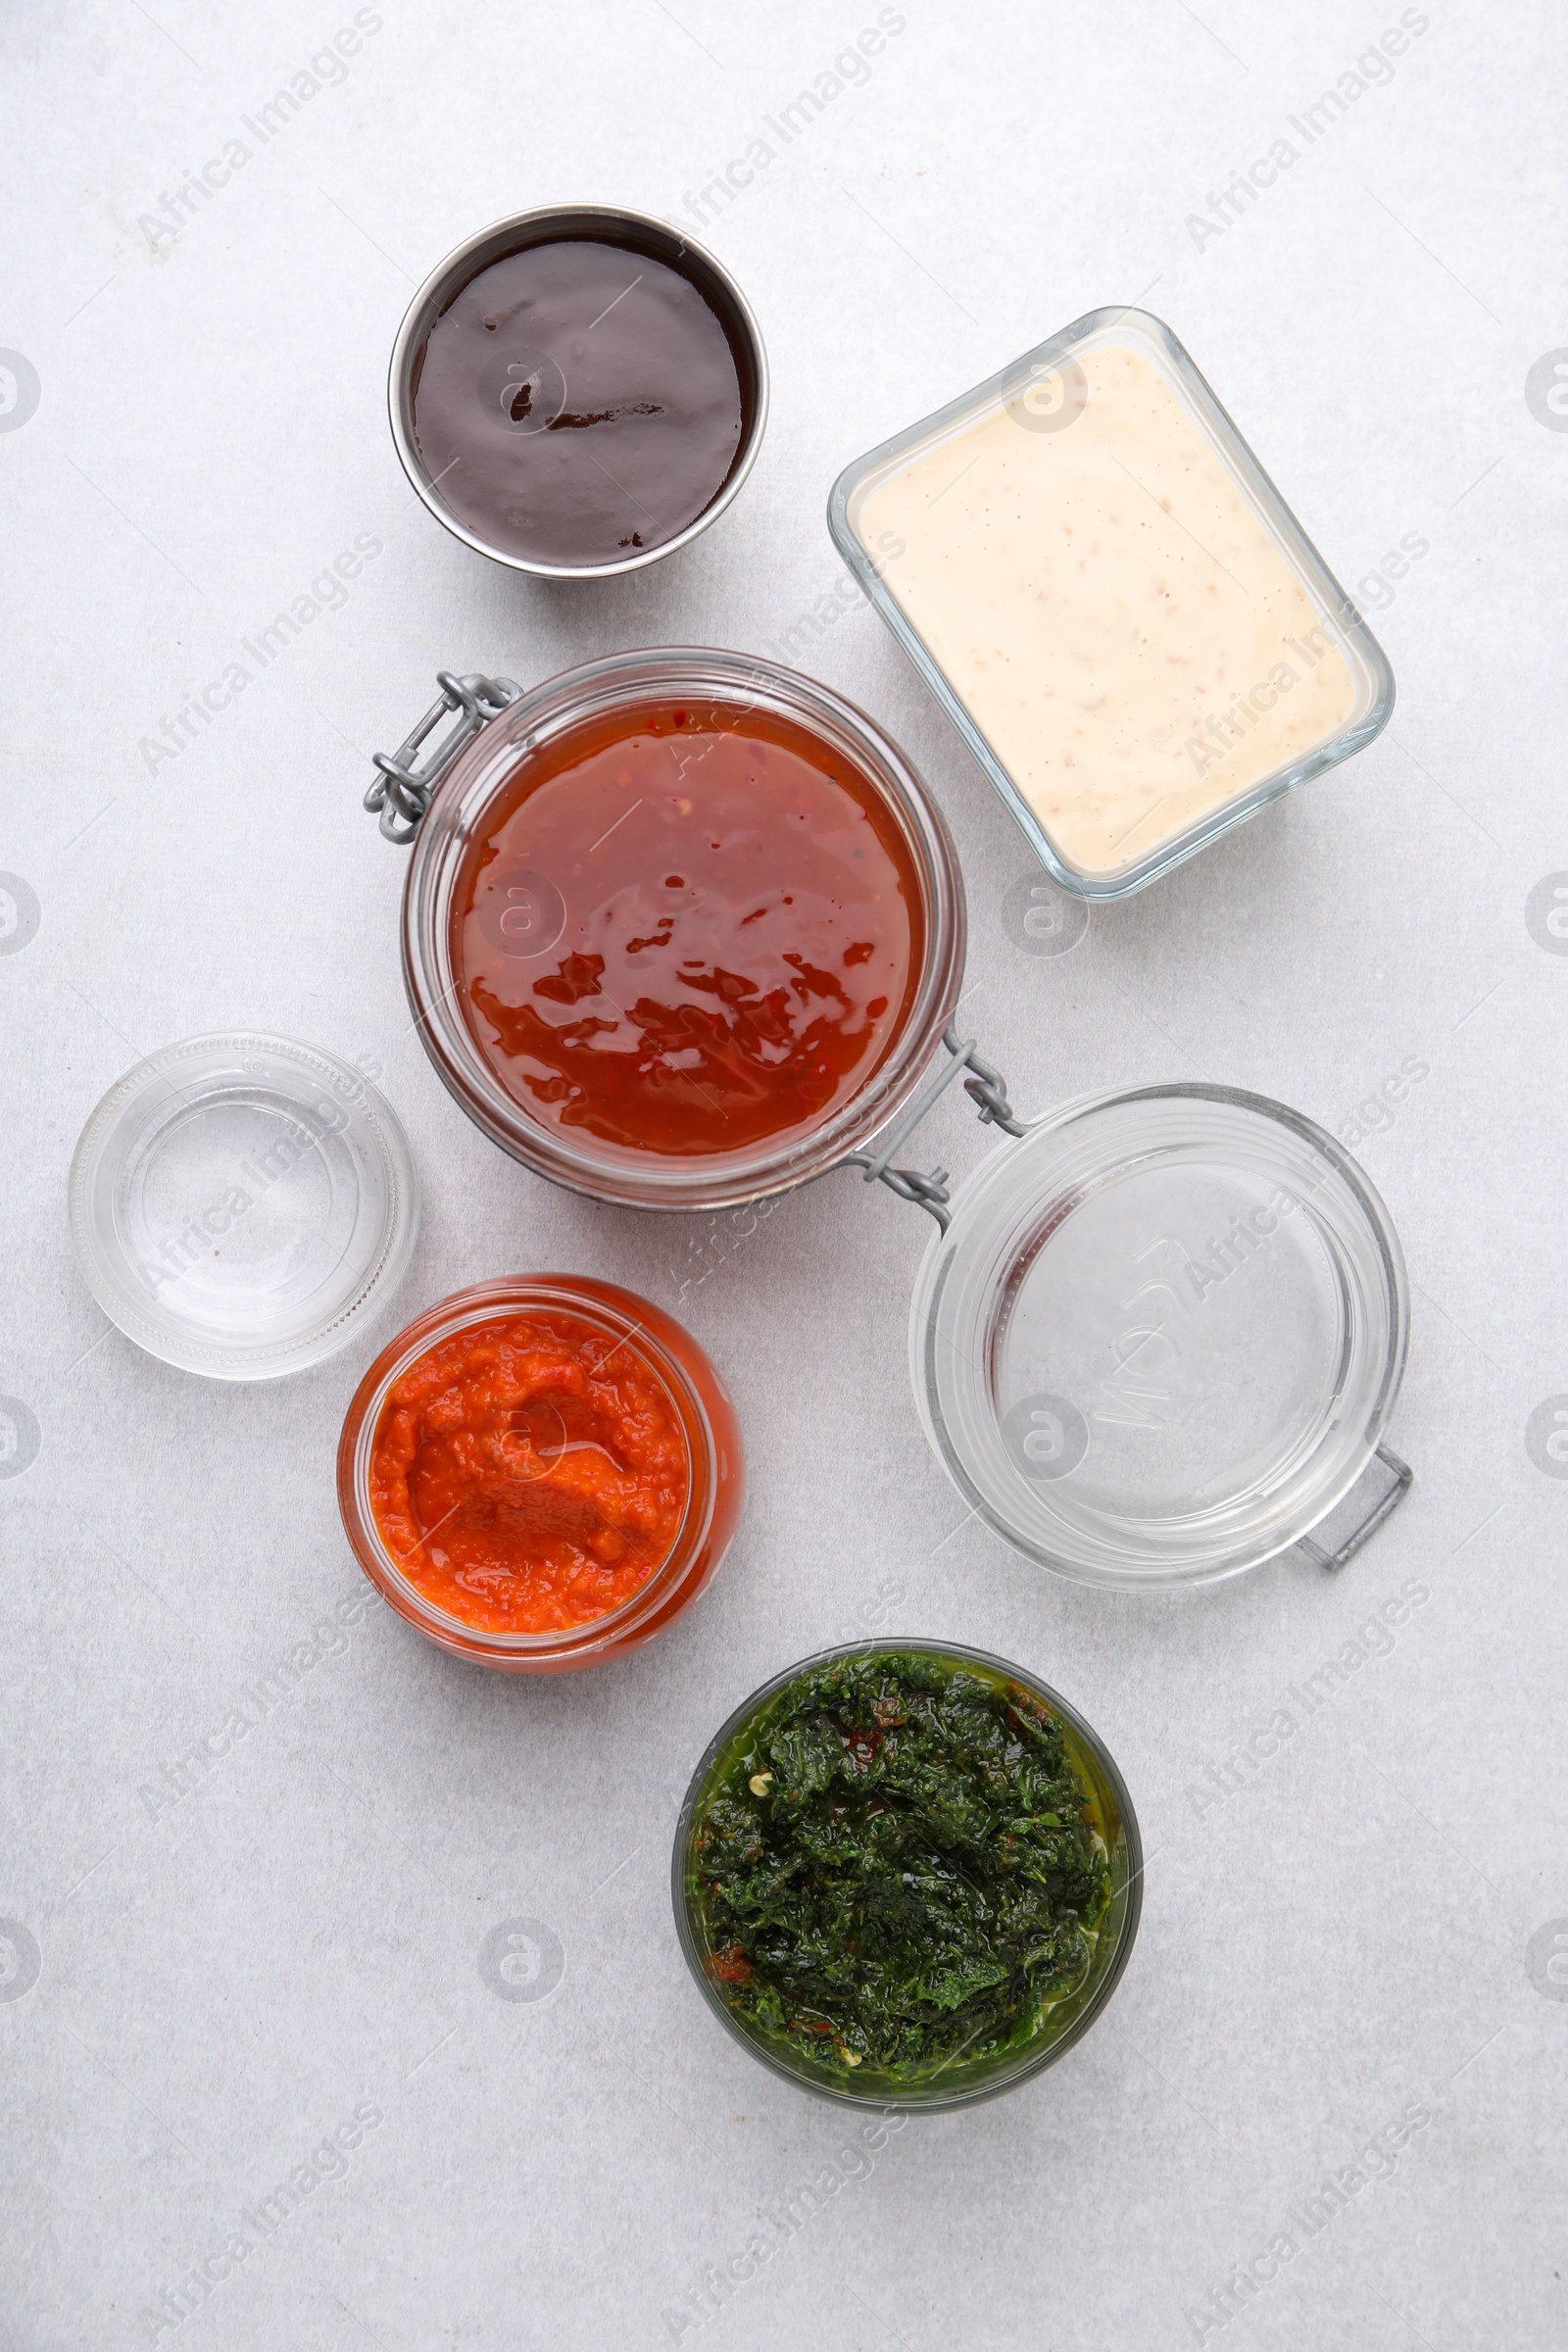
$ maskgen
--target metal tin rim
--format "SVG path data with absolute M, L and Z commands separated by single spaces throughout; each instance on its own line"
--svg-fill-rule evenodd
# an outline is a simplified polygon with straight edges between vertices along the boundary
M 678 1942 L 694 1980 L 712 2013 L 754 2060 L 807 2094 L 840 2105 L 909 2114 L 949 2112 L 1002 2095 L 1033 2080 L 1069 2052 L 1099 2019 L 1115 1991 L 1129 1960 L 1140 1926 L 1145 1865 L 1139 1822 L 1121 1771 L 1100 1734 L 1060 1693 L 1028 1669 L 969 1644 L 928 1637 L 878 1636 L 874 1639 L 829 1647 L 797 1661 L 761 1685 L 737 1706 L 712 1738 L 693 1773 L 677 1820 L 672 1849 L 671 1891 Z M 910 1651 L 982 1667 L 1021 1682 L 1060 1717 L 1105 1778 L 1120 1812 L 1128 1866 L 1125 1904 L 1115 1950 L 1092 1995 L 1062 2034 L 997 2079 L 932 2098 L 840 2089 L 795 2072 L 741 2026 L 716 1994 L 703 1967 L 685 1898 L 685 1853 L 697 1801 L 713 1764 L 739 1727 L 795 1678 L 843 1658 Z
M 688 545 L 728 508 L 748 477 L 759 454 L 768 415 L 769 379 L 765 349 L 755 312 L 731 273 L 706 247 L 655 216 L 610 205 L 574 204 L 530 209 L 500 218 L 464 240 L 433 269 L 416 292 L 398 328 L 389 365 L 387 394 L 390 429 L 398 457 L 416 494 L 435 519 L 472 550 L 513 569 L 539 577 L 568 579 L 609 578 L 641 569 Z M 757 383 L 752 423 L 725 483 L 704 511 L 677 536 L 628 558 L 599 564 L 553 564 L 526 558 L 486 541 L 457 517 L 437 496 L 413 438 L 412 380 L 415 356 L 445 301 L 476 272 L 476 258 L 493 246 L 486 260 L 503 258 L 513 237 L 543 224 L 615 222 L 641 233 L 653 246 L 676 257 L 689 256 L 719 284 L 744 332 Z

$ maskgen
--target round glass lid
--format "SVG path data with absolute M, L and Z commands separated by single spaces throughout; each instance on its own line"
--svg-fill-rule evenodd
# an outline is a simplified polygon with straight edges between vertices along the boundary
M 361 1072 L 327 1052 L 268 1035 L 200 1037 L 167 1048 L 129 1071 L 107 1093 L 82 1131 L 68 1180 L 72 1234 L 83 1277 L 108 1317 L 141 1348 L 183 1369 L 231 1380 L 273 1377 L 312 1365 L 347 1343 L 387 1300 L 407 1267 L 418 1227 L 418 1186 L 406 1139 L 393 1110 Z
M 1385 1206 L 1359 1167 L 1313 1122 L 1268 1099 L 1213 1086 L 1177 1085 L 1081 1098 L 1033 1123 L 1019 1141 L 995 1152 L 963 1188 L 922 1265 L 910 1317 L 911 1373 L 927 1436 L 961 1493 L 1011 1545 L 1045 1565 L 1094 1584 L 1144 1586 L 1217 1578 L 1253 1566 L 1308 1535 L 1366 1470 L 1396 1398 L 1407 1345 L 1408 1296 L 1402 1254 Z

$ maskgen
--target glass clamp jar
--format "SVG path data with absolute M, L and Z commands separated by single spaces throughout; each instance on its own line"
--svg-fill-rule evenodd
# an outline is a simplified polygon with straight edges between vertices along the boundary
M 622 654 L 584 664 L 526 692 L 507 678 L 438 672 L 439 696 L 394 756 L 376 755 L 377 774 L 364 800 L 386 839 L 413 850 L 404 895 L 401 948 L 406 991 L 421 1041 L 444 1084 L 485 1134 L 535 1172 L 609 1204 L 705 1211 L 753 1203 L 849 1164 L 906 1194 L 941 1204 L 946 1180 L 893 1168 L 890 1157 L 947 1082 L 961 1075 L 983 1120 L 1004 1124 L 1010 1116 L 1001 1079 L 951 1027 L 961 984 L 966 938 L 963 887 L 954 847 L 940 810 L 905 755 L 864 713 L 815 681 L 769 662 L 710 649 L 674 648 Z M 866 1076 L 808 1125 L 729 1151 L 675 1155 L 626 1148 L 539 1118 L 502 1081 L 466 1013 L 454 941 L 455 918 L 470 855 L 500 798 L 533 762 L 543 767 L 567 736 L 636 714 L 656 700 L 745 714 L 795 729 L 854 771 L 898 852 L 910 894 L 911 972 L 887 1049 Z M 530 911 L 560 899 L 552 879 L 529 872 L 518 889 Z M 953 1058 L 935 1085 L 926 1083 L 930 1060 L 945 1039 Z M 455 722 L 431 750 L 424 748 L 449 712 Z
M 611 1204 L 710 1210 L 760 1200 L 849 1165 L 929 1211 L 936 1227 L 914 1285 L 909 1337 L 911 1379 L 928 1443 L 969 1506 L 1022 1555 L 1070 1578 L 1114 1588 L 1162 1587 L 1238 1575 L 1299 1544 L 1324 1569 L 1341 1568 L 1402 1500 L 1412 1474 L 1385 1443 L 1407 1354 L 1409 1288 L 1393 1220 L 1364 1173 L 1327 1132 L 1284 1103 L 1222 1086 L 1178 1084 L 1111 1090 L 1020 1121 L 1000 1076 L 953 1027 L 966 943 L 962 881 L 945 822 L 912 766 L 874 723 L 824 687 L 771 663 L 711 651 L 677 649 L 609 657 L 521 694 L 506 680 L 442 675 L 442 697 L 366 796 L 391 838 L 414 844 L 402 918 L 405 984 L 420 1036 L 441 1078 L 480 1129 L 533 1170 Z M 518 767 L 587 716 L 645 705 L 651 691 L 771 710 L 810 729 L 868 777 L 905 847 L 920 908 L 922 950 L 902 1025 L 871 1078 L 803 1136 L 708 1158 L 608 1149 L 542 1123 L 500 1084 L 461 1007 L 452 946 L 454 901 L 466 849 Z M 960 1075 L 981 1118 L 1008 1137 L 952 1196 L 947 1175 L 893 1164 L 920 1119 Z M 420 765 L 415 756 L 447 710 L 460 714 L 452 738 Z

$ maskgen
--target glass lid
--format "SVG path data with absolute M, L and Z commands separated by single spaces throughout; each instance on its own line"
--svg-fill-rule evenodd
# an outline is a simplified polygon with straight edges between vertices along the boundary
M 83 1277 L 107 1316 L 136 1344 L 166 1362 L 214 1377 L 254 1380 L 290 1373 L 326 1357 L 356 1334 L 388 1299 L 407 1267 L 418 1226 L 418 1184 L 404 1133 L 391 1108 L 362 1073 L 326 1051 L 270 1036 L 205 1036 L 166 1048 L 125 1074 L 97 1105 L 78 1142 L 68 1184 L 73 1239 Z
M 1263 1097 L 1206 1085 L 1175 1085 L 1098 1095 L 1058 1107 L 992 1155 L 962 1189 L 923 1263 L 910 1314 L 911 1372 L 928 1438 L 962 1494 L 1010 1544 L 1045 1565 L 1093 1584 L 1146 1586 L 1212 1579 L 1250 1568 L 1308 1535 L 1366 1472 L 1396 1398 L 1407 1345 L 1408 1299 L 1402 1253 L 1385 1206 L 1359 1167 L 1312 1121 Z
M 1393 710 L 1394 681 L 1386 656 L 1182 344 L 1162 320 L 1133 307 L 1101 307 L 844 469 L 829 498 L 828 526 L 839 552 L 1059 887 L 1089 900 L 1115 900 L 1140 889 L 1261 808 L 1371 743 Z

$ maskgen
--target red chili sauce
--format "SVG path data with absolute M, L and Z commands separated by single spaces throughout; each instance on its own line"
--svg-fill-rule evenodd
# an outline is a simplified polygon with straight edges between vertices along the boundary
M 488 809 L 454 895 L 452 956 L 471 1035 L 507 1092 L 537 1120 L 636 1152 L 684 1156 L 734 1153 L 800 1137 L 821 1125 L 866 1084 L 888 1054 L 918 986 L 924 948 L 923 910 L 909 848 L 871 782 L 808 728 L 771 713 L 722 706 L 651 706 L 595 720 L 533 753 Z
M 631 1345 L 564 1312 L 514 1314 L 458 1332 L 420 1355 L 390 1389 L 376 1428 L 369 1468 L 369 1497 L 377 1530 L 404 1575 L 430 1603 L 477 1630 L 542 1635 L 595 1621 L 630 1599 L 667 1556 L 681 1526 L 690 1489 L 690 1466 L 682 1428 L 666 1389 Z

